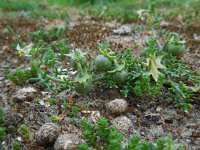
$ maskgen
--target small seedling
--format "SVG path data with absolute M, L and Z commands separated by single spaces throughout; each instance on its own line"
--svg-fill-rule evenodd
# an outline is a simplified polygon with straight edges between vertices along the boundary
M 3 141 L 5 137 L 5 132 L 3 127 L 4 119 L 4 113 L 2 108 L 0 108 L 0 141 Z
M 3 141 L 5 137 L 5 133 L 4 128 L 0 127 L 0 141 Z
M 20 131 L 20 132 L 25 139 L 25 140 L 30 141 L 34 140 L 33 139 L 32 135 L 31 134 L 30 130 L 28 126 L 24 124 L 22 124 L 19 129 Z
M 63 107 L 66 109 L 69 109 L 70 107 L 70 106 L 69 102 L 64 101 L 63 103 Z
M 71 116 L 76 116 L 78 113 L 80 109 L 79 106 L 75 106 L 77 105 L 73 106 L 72 107 L 72 111 L 70 113 Z
M 49 100 L 51 106 L 54 105 L 56 105 L 56 100 L 52 98 Z
M 61 120 L 59 116 L 52 115 L 50 118 L 51 120 L 51 122 L 56 123 L 60 122 Z
M 12 150 L 20 150 L 20 146 L 21 146 L 19 141 L 16 140 L 12 142 Z
M 91 124 L 85 119 L 81 120 L 81 122 L 80 122 L 83 129 L 83 134 L 86 141 L 86 143 L 83 143 L 79 145 L 79 150 L 82 150 L 86 148 L 98 149 L 107 150 L 105 149 L 114 150 L 121 150 L 121 142 L 123 141 L 123 137 L 121 133 L 114 127 L 109 125 L 108 120 L 104 119 L 106 118 L 101 118 L 97 123 L 97 125 L 96 126 Z

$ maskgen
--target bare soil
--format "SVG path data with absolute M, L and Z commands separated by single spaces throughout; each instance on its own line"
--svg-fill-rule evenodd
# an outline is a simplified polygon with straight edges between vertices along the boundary
M 45 22 L 40 20 L 27 20 L 23 18 L 18 18 L 14 19 L 6 19 L 0 20 L 0 65 L 0 105 L 4 108 L 11 109 L 8 113 L 12 112 L 15 116 L 15 122 L 9 125 L 7 129 L 13 127 L 15 131 L 11 134 L 8 134 L 4 145 L 7 149 L 11 149 L 11 144 L 13 140 L 20 136 L 20 134 L 17 129 L 22 123 L 28 124 L 33 134 L 46 122 L 50 121 L 49 117 L 54 114 L 56 115 L 60 115 L 59 99 L 57 106 L 49 106 L 41 105 L 35 102 L 37 99 L 41 99 L 45 101 L 50 98 L 55 98 L 54 94 L 48 91 L 48 89 L 37 84 L 26 84 L 24 87 L 33 86 L 37 91 L 32 100 L 18 103 L 14 102 L 12 98 L 13 96 L 19 88 L 23 88 L 12 83 L 4 76 L 3 72 L 8 68 L 15 68 L 20 65 L 25 66 L 27 62 L 24 58 L 19 58 L 13 46 L 14 43 L 19 36 L 24 42 L 30 42 L 27 37 L 27 34 L 31 32 L 36 31 L 41 27 L 46 26 Z M 170 99 L 164 94 L 162 94 L 153 99 L 148 98 L 142 99 L 138 99 L 133 95 L 129 95 L 126 99 L 129 103 L 128 110 L 123 115 L 131 119 L 134 128 L 130 131 L 130 135 L 126 135 L 128 139 L 131 134 L 137 133 L 141 135 L 143 139 L 150 140 L 154 140 L 161 136 L 165 136 L 170 133 L 182 144 L 189 150 L 200 150 L 200 95 L 194 95 L 193 100 L 193 109 L 187 114 L 176 108 Z M 69 40 L 73 47 L 84 49 L 84 51 L 88 51 L 90 59 L 97 53 L 96 44 L 98 42 L 107 39 L 111 41 L 111 48 L 118 52 L 123 52 L 127 46 L 132 49 L 135 42 L 137 44 L 139 39 L 143 40 L 144 36 L 139 37 L 140 34 L 135 33 L 135 35 L 117 35 L 113 34 L 112 30 L 117 28 L 120 24 L 111 22 L 112 26 L 103 21 L 93 20 L 88 19 L 84 20 L 80 19 L 70 23 L 74 25 L 72 26 L 69 32 Z M 112 90 L 102 90 L 96 89 L 91 93 L 85 96 L 73 95 L 73 101 L 83 108 L 88 104 L 89 110 L 99 111 L 102 116 L 106 116 L 109 120 L 113 120 L 116 117 L 108 113 L 105 108 L 105 103 L 116 98 L 123 98 L 118 91 Z M 182 58 L 188 61 L 192 69 L 200 69 L 200 41 L 194 39 L 194 33 L 200 35 L 200 26 L 194 26 L 187 28 L 181 27 L 171 23 L 170 25 L 163 27 L 173 31 L 179 32 L 187 41 L 188 53 Z M 81 128 L 72 120 L 79 120 L 83 116 L 88 116 L 81 113 L 76 117 L 71 117 L 66 115 L 63 120 L 59 124 L 63 132 L 67 131 L 72 133 L 74 128 Z M 22 150 L 34 150 L 53 149 L 51 148 L 43 148 L 34 143 L 29 143 L 23 140 Z M 9 26 L 14 29 L 14 35 L 11 37 L 5 29 Z M 69 92 L 64 94 L 64 98 L 67 99 L 74 93 Z M 134 23 L 129 25 L 134 28 Z

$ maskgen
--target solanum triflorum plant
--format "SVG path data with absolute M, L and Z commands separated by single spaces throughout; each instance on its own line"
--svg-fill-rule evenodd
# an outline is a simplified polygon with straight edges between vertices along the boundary
M 168 88 L 169 94 L 175 101 L 177 106 L 182 108 L 186 112 L 191 108 L 190 99 L 192 93 L 198 91 L 196 87 L 199 87 L 200 79 L 196 71 L 191 71 L 185 62 L 184 64 L 179 58 L 184 54 L 185 50 L 184 42 L 182 41 L 177 33 L 160 34 L 158 27 L 158 20 L 152 7 L 149 11 L 142 11 L 147 15 L 149 27 L 146 29 L 152 31 L 152 37 L 147 41 L 142 53 L 140 59 L 135 58 L 132 54 L 131 50 L 128 48 L 124 54 L 118 53 L 119 54 L 113 52 L 108 43 L 105 42 L 96 44 L 99 50 L 99 54 L 93 59 L 95 60 L 88 61 L 87 54 L 78 49 L 73 50 L 71 53 L 65 54 L 66 60 L 60 59 L 58 51 L 54 48 L 59 44 L 53 44 L 60 41 L 53 42 L 49 45 L 51 39 L 45 40 L 46 36 L 40 40 L 33 40 L 31 46 L 24 46 L 18 45 L 17 49 L 20 55 L 25 54 L 30 60 L 30 72 L 21 77 L 21 73 L 15 74 L 16 73 L 10 75 L 10 79 L 18 83 L 25 83 L 16 81 L 27 79 L 31 82 L 38 82 L 47 87 L 54 92 L 58 93 L 65 89 L 73 89 L 80 94 L 86 94 L 92 91 L 95 87 L 108 88 L 114 88 L 119 90 L 125 97 L 129 94 L 133 94 L 140 97 L 155 97 L 160 94 L 163 88 Z M 63 66 L 61 62 L 69 60 L 70 67 Z M 62 38 L 64 34 L 57 29 L 49 33 L 55 32 L 60 34 Z M 55 39 L 61 41 L 62 48 L 67 46 L 63 45 L 63 40 L 58 38 Z M 160 36 L 165 37 L 165 40 L 160 41 Z M 69 71 L 71 67 L 73 70 L 73 74 Z

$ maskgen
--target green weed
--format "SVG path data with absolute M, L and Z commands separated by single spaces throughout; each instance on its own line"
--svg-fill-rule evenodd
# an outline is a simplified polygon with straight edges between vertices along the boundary
M 20 150 L 20 145 L 21 147 L 20 143 L 21 142 L 19 142 L 15 140 L 15 141 L 12 142 L 12 150 Z
M 4 113 L 2 108 L 0 108 L 0 142 L 2 142 L 3 141 L 5 137 L 5 133 L 3 125 L 4 123 Z
M 32 135 L 31 134 L 29 127 L 25 124 L 22 124 L 19 129 L 20 133 L 21 133 L 25 140 L 30 141 L 34 140 L 33 139 Z
M 96 125 L 94 125 L 90 123 L 86 120 L 85 119 L 81 120 L 80 124 L 81 124 L 83 131 L 84 138 L 86 142 L 84 143 L 79 144 L 78 149 L 81 150 L 123 150 L 121 149 L 130 150 L 167 150 L 165 149 L 172 150 L 184 150 L 184 146 L 177 147 L 171 135 L 169 135 L 165 138 L 159 138 L 156 143 L 149 141 L 141 140 L 141 138 L 137 135 L 133 135 L 131 139 L 129 140 L 128 145 L 124 148 L 122 148 L 122 142 L 124 139 L 122 135 L 115 127 L 110 125 L 108 122 L 108 120 L 104 118 L 100 118 Z

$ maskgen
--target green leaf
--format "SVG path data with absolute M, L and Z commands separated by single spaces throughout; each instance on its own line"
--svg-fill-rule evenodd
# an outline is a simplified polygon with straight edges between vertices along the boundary
M 5 136 L 5 134 L 4 129 L 0 127 L 0 141 L 4 140 Z
M 61 120 L 59 116 L 52 115 L 50 118 L 53 123 L 57 123 L 61 121 Z
M 31 134 L 28 126 L 24 124 L 23 123 L 20 127 L 20 131 L 24 138 L 30 141 L 32 140 L 32 135 Z
M 75 81 L 75 82 L 84 83 L 89 79 L 92 77 L 85 72 L 81 72 L 83 73 L 80 73 L 76 76 Z
M 12 150 L 20 150 L 20 142 L 16 141 L 15 140 L 12 144 Z
M 114 73 L 122 71 L 124 68 L 125 67 L 124 64 L 120 65 L 119 66 L 118 62 L 115 62 L 115 66 L 114 70 L 108 71 L 108 73 Z
M 88 53 L 83 53 L 80 49 L 76 49 L 75 51 L 69 54 L 67 54 L 65 55 L 71 58 L 71 59 L 78 60 L 84 57 L 86 57 L 84 56 Z
M 91 150 L 87 144 L 86 143 L 82 143 L 78 145 L 78 150 Z
M 127 147 L 126 150 L 134 150 L 136 148 L 140 141 L 140 137 L 136 135 L 134 135 L 129 142 Z
M 159 138 L 157 141 L 157 145 L 156 150 L 164 150 L 165 146 L 165 142 L 166 143 L 164 139 L 163 138 Z
M 153 55 L 151 55 L 149 59 L 148 57 L 146 60 L 148 62 L 144 63 L 143 64 L 147 66 L 148 66 L 149 70 L 149 75 L 152 75 L 153 78 L 157 83 L 159 75 L 161 74 L 158 69 L 166 69 L 166 67 L 161 64 L 161 57 L 157 58 L 156 58 L 155 54 Z

